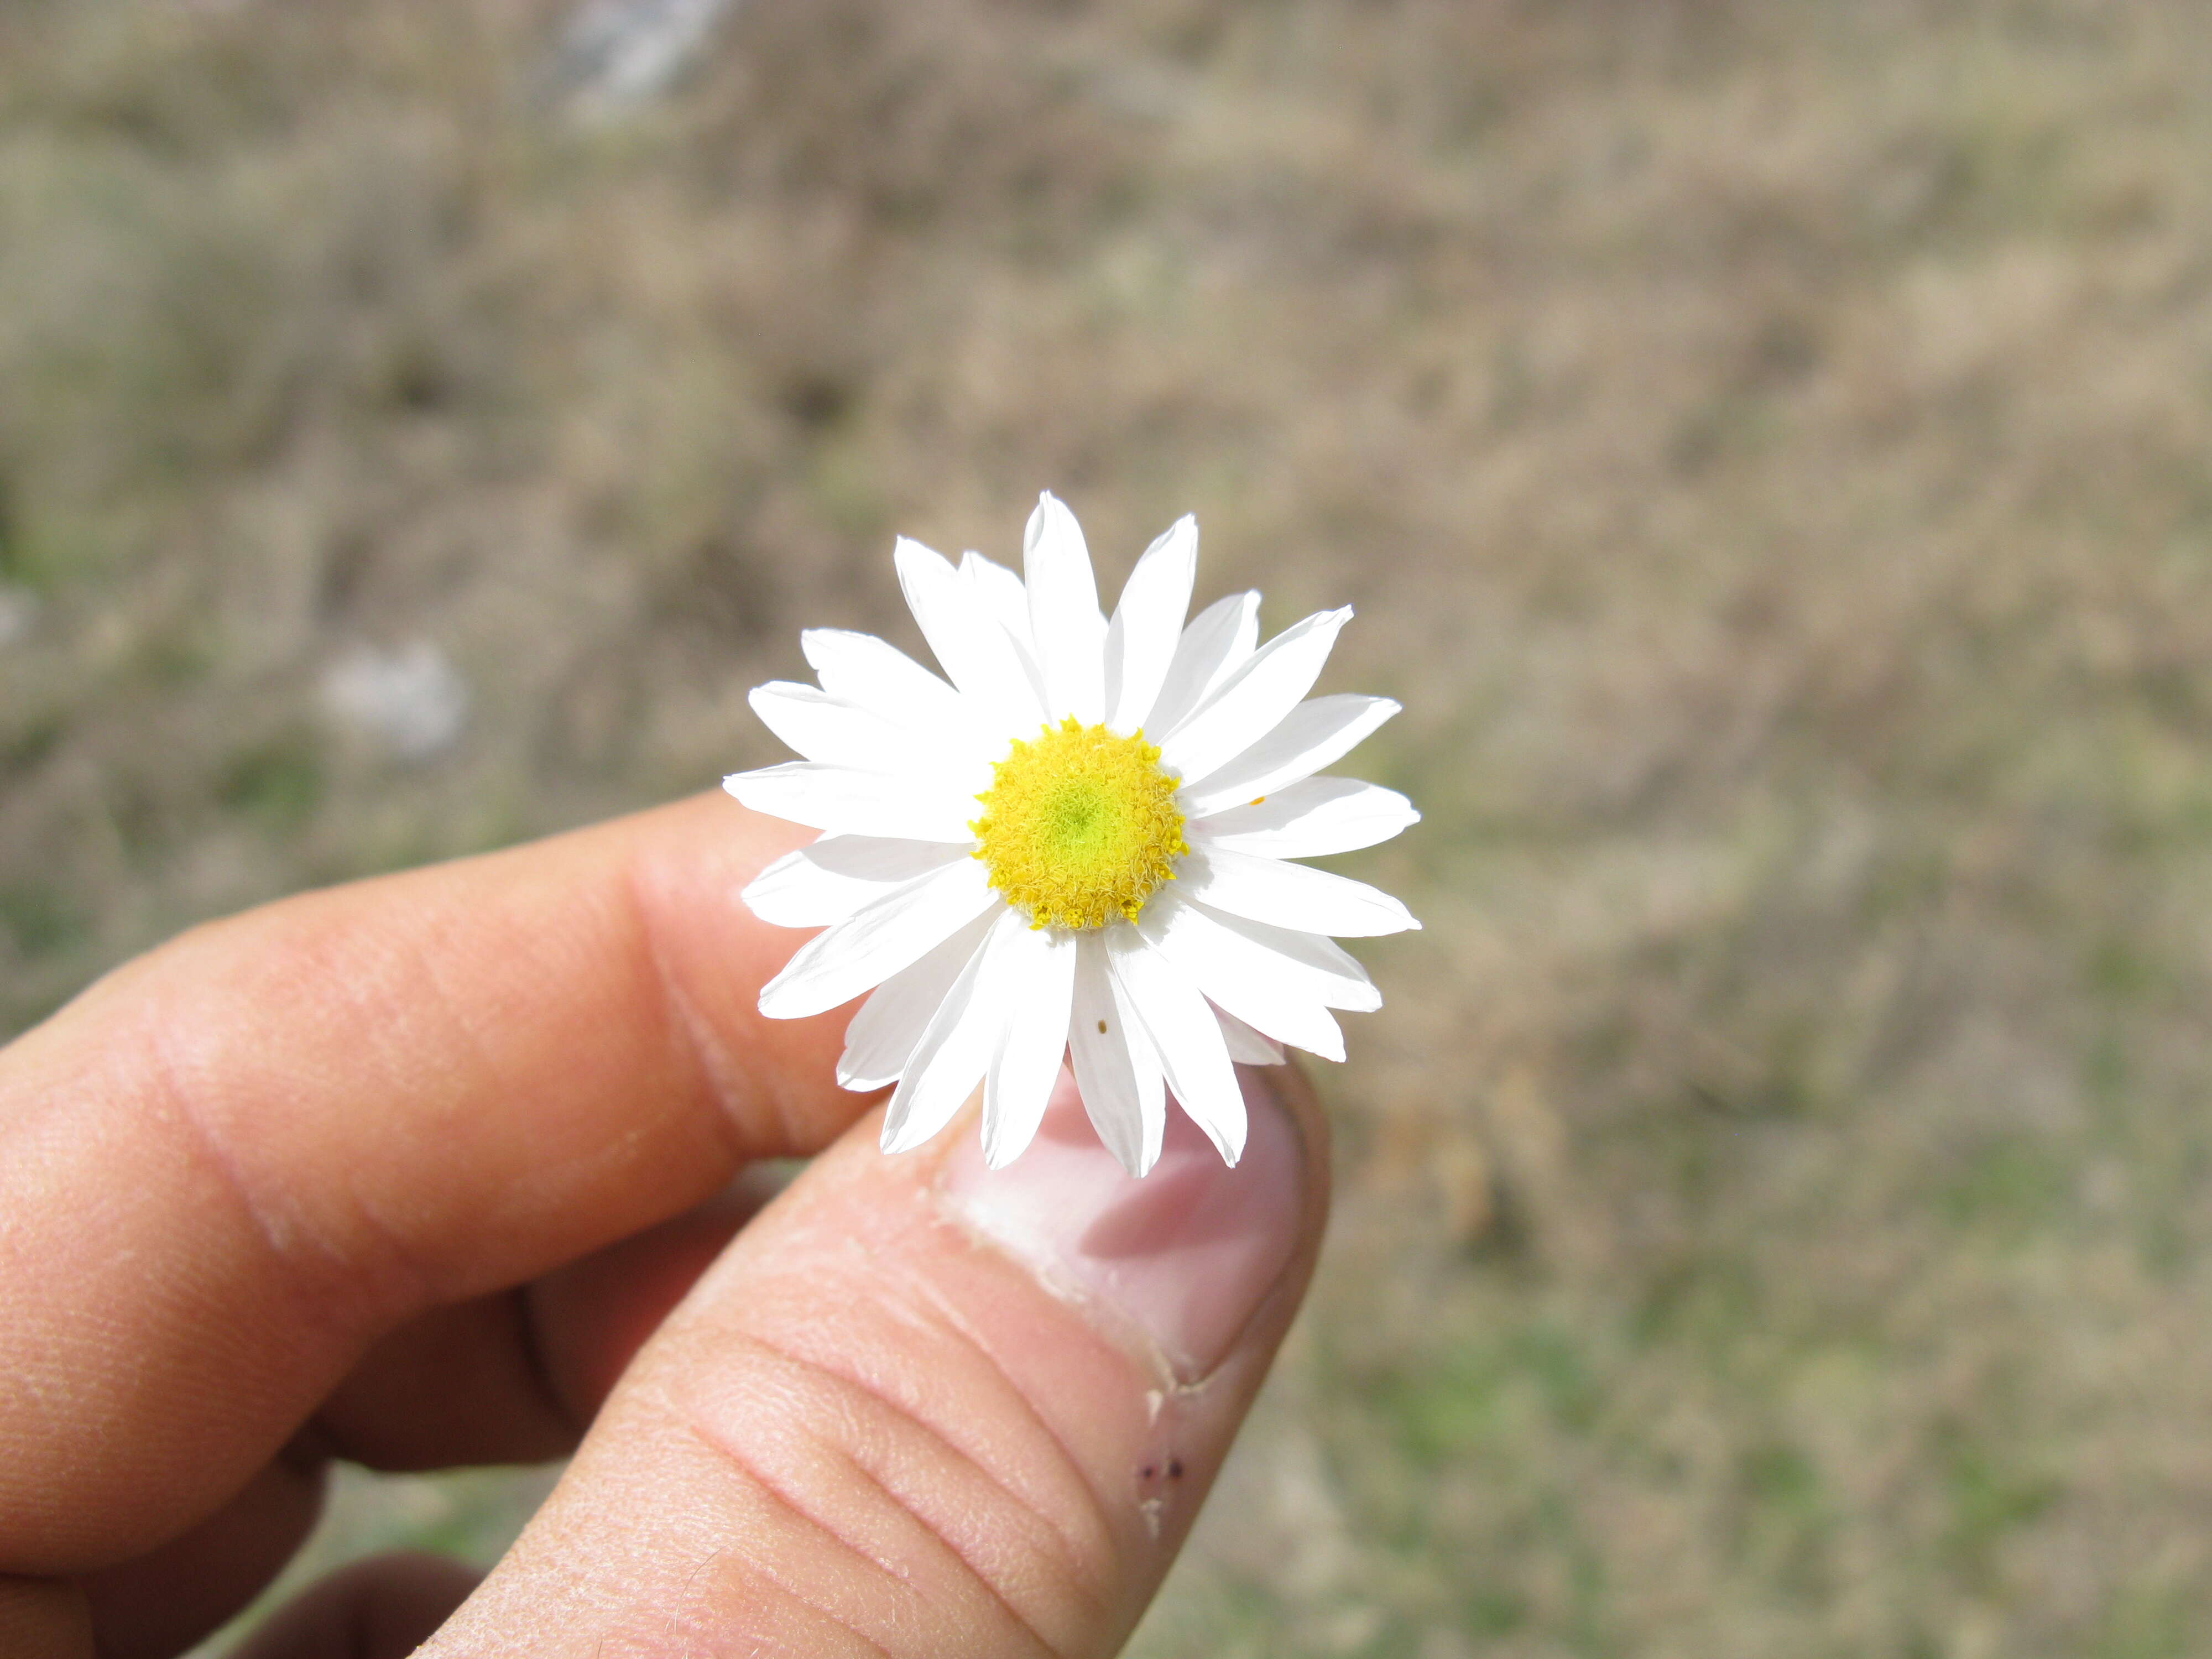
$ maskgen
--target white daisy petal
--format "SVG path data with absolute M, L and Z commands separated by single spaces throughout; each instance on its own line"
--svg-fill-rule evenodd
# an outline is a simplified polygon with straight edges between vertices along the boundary
M 1247 1128 L 1243 1102 L 1220 1029 L 1205 998 L 1188 975 L 1133 929 L 1114 929 L 1109 938 L 1109 968 L 1159 1060 L 1168 1088 L 1232 1167 L 1241 1156 Z
M 1216 1005 L 1212 1007 L 1232 1062 L 1248 1065 L 1275 1065 L 1285 1063 L 1285 1046 L 1263 1035 Z
M 925 1030 L 888 1104 L 879 1144 L 886 1153 L 910 1150 L 939 1133 L 981 1082 L 1006 1020 L 1006 990 L 1011 935 L 1028 930 L 1021 918 L 1009 910 L 998 916 Z
M 1340 1062 L 1346 1057 L 1340 1028 L 1326 1009 L 1313 976 L 1291 962 L 1224 927 L 1189 902 L 1174 899 L 1154 902 L 1137 924 L 1142 935 L 1185 974 L 1214 1005 L 1270 1038 Z
M 965 720 L 958 694 L 951 686 L 893 646 L 874 635 L 846 630 L 819 629 L 801 632 L 801 651 L 830 695 L 899 726 L 924 729 L 935 726 L 958 727 Z
M 760 1012 L 771 1018 L 799 1018 L 835 1008 L 881 983 L 991 906 L 1001 904 L 979 862 L 963 858 L 863 908 L 849 919 L 809 940 L 760 994 Z
M 1297 1048 L 1337 1063 L 1344 1062 L 1346 1053 L 1341 1030 L 1330 1012 L 1316 1000 L 1283 997 L 1263 1000 L 1252 992 L 1248 981 L 1241 986 L 1218 978 L 1199 981 L 1220 1013 L 1230 1013 L 1241 1009 L 1240 1019 L 1269 1041 Z M 1221 1002 L 1221 991 L 1236 998 L 1235 1009 Z
M 940 781 L 805 762 L 791 762 L 724 778 L 724 790 L 751 810 L 834 834 L 972 844 L 975 836 L 968 826 L 978 811 L 974 799 Z
M 1008 1022 L 986 1078 L 981 1132 L 987 1164 L 993 1169 L 1004 1167 L 1028 1147 L 1036 1133 L 1068 1047 L 1077 954 L 1076 935 L 1057 930 L 1024 928 L 1012 943 L 1016 960 L 1010 965 Z
M 1132 1176 L 1140 1176 L 1151 1167 L 1146 1157 L 1146 1117 L 1138 1056 L 1133 1052 L 1127 1023 L 1110 982 L 1103 933 L 1091 931 L 1077 936 L 1068 1047 L 1072 1069 L 1088 1115 L 1107 1149 Z
M 1182 896 L 1216 908 L 1272 925 L 1340 937 L 1369 937 L 1419 929 L 1421 925 L 1398 899 L 1369 884 L 1294 863 L 1218 848 L 1190 854 L 1184 861 L 1181 875 Z
M 960 574 L 971 586 L 983 606 L 1024 652 L 1034 655 L 1035 639 L 1030 623 L 1029 594 L 1019 574 L 972 550 L 963 553 L 959 566 Z
M 901 538 L 895 548 L 895 564 L 905 598 L 934 654 L 958 690 L 1001 717 L 998 725 L 1011 734 L 1025 732 L 1043 724 L 1044 714 L 1010 636 L 975 602 L 975 591 L 939 554 L 911 539 Z
M 1029 614 L 1029 597 L 1021 578 L 1017 574 L 970 550 L 962 556 L 958 572 L 974 590 L 981 606 L 1006 632 L 1041 707 L 1046 706 L 1045 684 L 1040 667 Z
M 748 700 L 755 713 L 776 737 L 810 761 L 862 770 L 896 774 L 930 770 L 955 757 L 957 750 L 947 750 L 942 730 L 901 726 L 811 686 L 793 682 L 770 682 L 752 689 Z
M 1196 784 L 1239 757 L 1281 723 L 1311 689 L 1352 610 L 1346 608 L 1310 616 L 1273 639 L 1161 743 L 1161 764 Z
M 1158 1163 L 1163 1149 L 1166 1120 L 1167 1090 L 1162 1064 L 1140 1021 L 1117 981 L 1113 987 L 1116 1005 L 1121 1011 L 1121 1025 L 1129 1047 L 1130 1058 L 1137 1082 L 1139 1121 L 1142 1134 L 1137 1174 L 1142 1176 Z
M 1308 696 L 1349 611 L 1319 613 L 1259 647 L 1256 593 L 1231 595 L 1186 623 L 1199 538 L 1188 516 L 1157 538 L 1134 568 L 1108 622 L 1079 526 L 1046 493 L 1024 532 L 1023 576 L 970 552 L 957 566 L 902 538 L 894 554 L 901 586 L 945 678 L 872 635 L 820 629 L 801 637 L 822 686 L 769 683 L 750 695 L 762 720 L 807 759 L 728 777 L 725 788 L 750 808 L 824 830 L 822 839 L 761 871 L 742 896 L 768 922 L 819 929 L 759 994 L 764 1016 L 800 1018 L 865 998 L 847 1024 L 837 1080 L 856 1091 L 890 1087 L 882 1144 L 896 1152 L 933 1137 L 978 1093 L 985 1159 L 1000 1168 L 1033 1143 L 1065 1054 L 1102 1141 L 1133 1175 L 1146 1174 L 1162 1156 L 1170 1091 L 1230 1164 L 1240 1158 L 1248 1127 L 1236 1066 L 1281 1063 L 1286 1044 L 1340 1060 L 1344 1040 L 1331 1011 L 1381 1006 L 1366 971 L 1327 934 L 1376 934 L 1419 926 L 1401 904 L 1374 888 L 1285 860 L 1373 845 L 1419 820 L 1405 797 L 1375 786 L 1316 775 L 1398 710 L 1387 699 Z
M 1326 1007 L 1368 1013 L 1382 1006 L 1382 997 L 1361 963 L 1332 940 L 1320 934 L 1279 927 L 1208 908 L 1185 896 L 1182 900 L 1192 908 L 1268 955 L 1273 970 L 1289 975 Z
M 1248 592 L 1227 597 L 1206 609 L 1185 628 L 1145 726 L 1154 742 L 1173 729 L 1252 656 L 1257 640 L 1259 593 Z
M 1072 716 L 1086 726 L 1103 720 L 1103 647 L 1107 626 L 1098 605 L 1094 574 L 1080 528 L 1067 507 L 1048 492 L 1042 495 L 1025 529 L 1024 565 L 1032 636 L 1045 689 L 1048 717 Z
M 756 915 L 773 925 L 788 927 L 826 927 L 845 921 L 866 904 L 967 854 L 963 848 L 945 843 L 850 836 L 829 837 L 774 861 L 742 891 L 741 897 Z
M 1194 580 L 1199 538 L 1195 519 L 1187 514 L 1155 540 L 1138 562 L 1127 580 L 1108 629 L 1105 665 L 1106 725 L 1117 732 L 1132 733 L 1146 726 L 1165 679 L 1180 640 Z
M 1186 815 L 1199 818 L 1273 793 L 1335 762 L 1401 710 L 1399 704 L 1390 699 L 1345 694 L 1310 699 L 1299 704 L 1278 726 L 1211 776 L 1183 788 L 1180 799 Z
M 801 855 L 828 874 L 854 882 L 896 884 L 928 874 L 957 858 L 971 855 L 967 850 L 934 843 L 854 836 L 825 837 L 800 850 Z
M 980 946 L 997 915 L 987 911 L 878 986 L 868 997 L 848 1025 L 836 1075 L 841 1086 L 865 1092 L 896 1083 L 903 1073 L 932 1018 Z
M 849 893 L 846 884 L 832 879 L 816 884 L 821 873 L 805 860 L 803 849 L 787 854 L 768 865 L 738 896 L 760 920 L 778 927 L 806 927 L 827 926 L 851 913 L 843 902 Z
M 1281 859 L 1322 856 L 1364 848 L 1390 839 L 1421 818 L 1403 794 L 1370 783 L 1340 777 L 1315 777 L 1292 783 L 1276 792 L 1188 823 L 1185 831 L 1191 842 Z

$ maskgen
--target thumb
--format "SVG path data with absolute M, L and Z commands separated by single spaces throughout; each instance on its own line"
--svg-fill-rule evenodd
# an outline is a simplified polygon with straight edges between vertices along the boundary
M 635 1358 L 553 1496 L 505 1560 L 426 1650 L 428 1656 L 751 1653 L 1075 1656 L 1117 1651 L 1158 1586 L 1305 1291 L 1327 1210 L 1325 1129 L 1304 1079 L 1282 1066 L 1240 1070 L 1252 1127 L 1244 1159 L 1232 1170 L 1179 1113 L 1152 1174 L 1132 1181 L 1099 1145 L 1065 1073 L 1036 1146 L 1003 1171 L 985 1169 L 971 1123 L 921 1154 L 887 1158 L 874 1149 L 878 1120 L 866 1119 L 757 1218 Z

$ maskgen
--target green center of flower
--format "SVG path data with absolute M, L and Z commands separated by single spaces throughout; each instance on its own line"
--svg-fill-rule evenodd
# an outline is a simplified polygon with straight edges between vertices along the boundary
M 1174 874 L 1172 860 L 1189 851 L 1175 799 L 1178 781 L 1159 768 L 1160 750 L 1137 734 L 1127 737 L 1069 718 L 1031 740 L 1015 740 L 1006 758 L 994 765 L 994 782 L 978 797 L 984 815 L 969 825 L 979 842 L 974 854 L 988 867 L 989 884 L 1029 917 L 1033 927 L 1097 928 L 1118 917 L 1134 919 L 1147 899 Z

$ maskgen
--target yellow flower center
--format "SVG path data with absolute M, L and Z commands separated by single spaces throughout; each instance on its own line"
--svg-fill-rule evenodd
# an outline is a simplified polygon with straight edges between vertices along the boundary
M 1175 797 L 1178 781 L 1159 768 L 1160 750 L 1137 735 L 1120 737 L 1101 725 L 1085 726 L 1071 717 L 1031 740 L 1015 740 L 1006 758 L 994 765 L 994 782 L 978 797 L 985 813 L 969 825 L 980 842 L 973 855 L 987 864 L 989 884 L 1030 918 L 1032 927 L 1097 928 L 1118 917 L 1134 919 L 1149 896 L 1175 875 L 1172 860 L 1189 852 Z

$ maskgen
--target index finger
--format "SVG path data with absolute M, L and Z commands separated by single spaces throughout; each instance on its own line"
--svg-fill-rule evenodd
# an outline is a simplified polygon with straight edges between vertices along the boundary
M 424 1308 L 514 1284 L 680 1212 L 714 1192 L 746 1159 L 817 1151 L 868 1104 L 834 1084 L 841 1018 L 764 1021 L 756 996 L 802 936 L 757 922 L 736 897 L 753 873 L 805 836 L 714 795 L 500 854 L 297 897 L 192 933 L 119 970 L 0 1054 L 0 1574 L 81 1573 L 137 1553 L 208 1514 L 275 1451 L 374 1337 Z

